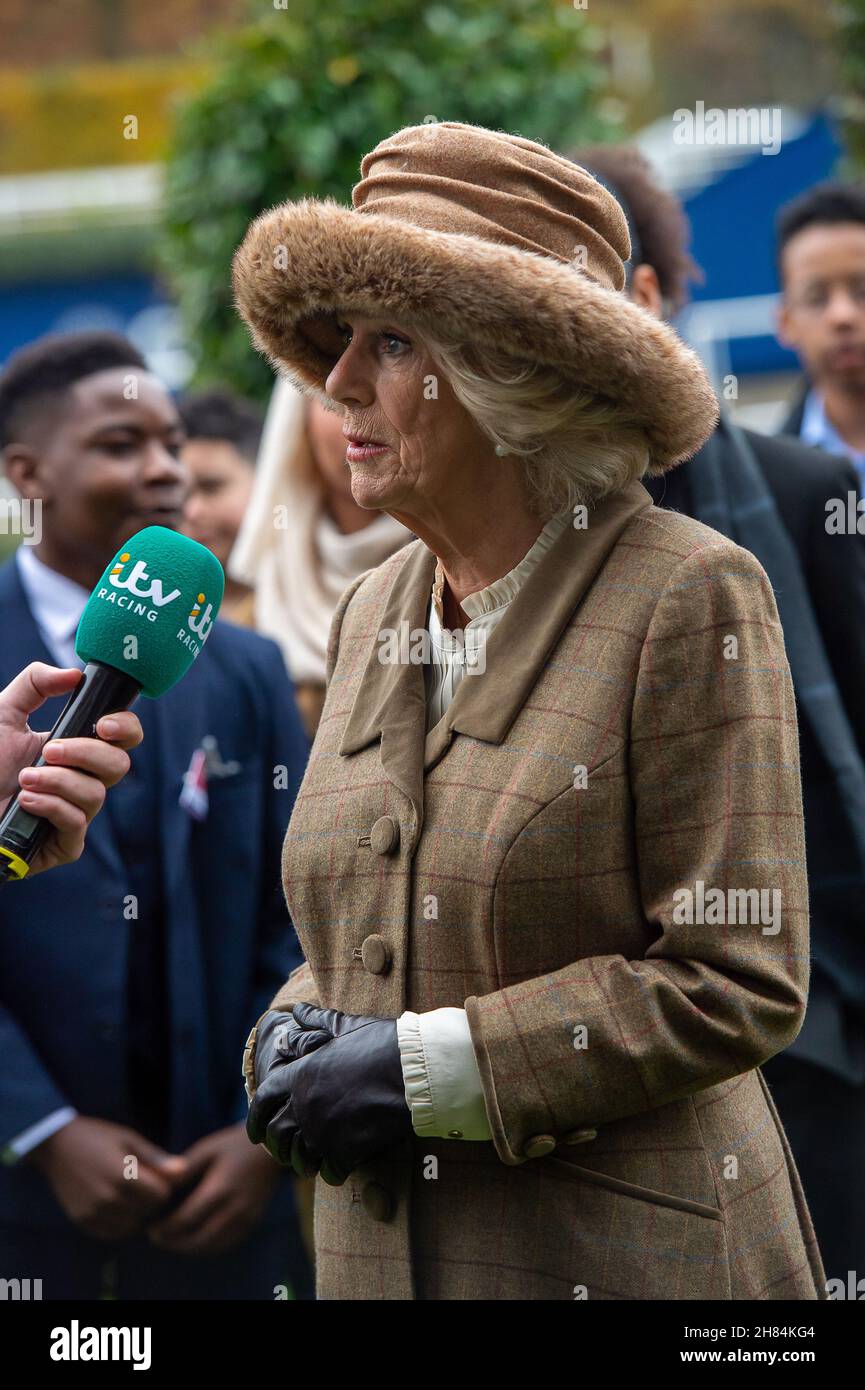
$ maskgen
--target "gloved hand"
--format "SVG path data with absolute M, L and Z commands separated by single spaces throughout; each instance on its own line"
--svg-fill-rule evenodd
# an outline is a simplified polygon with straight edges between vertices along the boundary
M 254 1066 L 256 1088 L 260 1087 L 267 1077 L 301 1055 L 331 1040 L 332 1034 L 328 1031 L 312 1028 L 304 1030 L 294 1017 L 293 1013 L 277 1010 L 271 1010 L 263 1016 L 256 1029 L 255 1059 Z
M 247 1132 L 252 1143 L 264 1143 L 274 1158 L 285 1166 L 320 1162 L 322 1179 L 339 1186 L 357 1166 L 413 1133 L 410 1110 L 406 1101 L 395 1019 L 350 1015 L 300 1002 L 292 1008 L 293 1024 L 288 1015 L 280 1015 L 266 1026 L 264 1054 L 256 1054 L 256 1089 L 247 1118 Z M 294 1059 L 278 1064 L 289 1053 Z
M 254 1059 L 256 1094 L 266 1079 L 284 1068 L 302 1054 L 331 1040 L 332 1033 L 314 1029 L 304 1031 L 290 1012 L 271 1010 L 266 1013 L 257 1026 Z M 289 1155 L 276 1159 L 286 1166 L 290 1165 L 299 1177 L 314 1177 L 322 1167 L 322 1156 L 309 1150 L 299 1130 L 292 1140 Z M 247 1133 L 253 1143 L 259 1143 L 253 1136 L 248 1112 L 247 1121 Z M 324 1178 L 329 1181 L 338 1175 L 328 1171 L 326 1164 Z M 286 1036 L 293 1032 L 294 1038 L 290 1044 Z M 346 1174 L 338 1179 L 344 1182 Z

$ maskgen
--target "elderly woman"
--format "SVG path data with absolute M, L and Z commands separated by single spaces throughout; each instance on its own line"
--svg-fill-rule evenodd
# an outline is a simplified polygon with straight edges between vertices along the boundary
M 279 207 L 254 222 L 235 260 L 235 295 L 258 346 L 295 379 L 341 412 L 355 500 L 400 519 L 418 538 L 347 587 L 331 625 L 324 713 L 285 840 L 283 886 L 308 962 L 291 976 L 246 1044 L 250 1137 L 299 1171 L 316 1172 L 317 1293 L 321 1299 L 824 1299 L 824 1275 L 797 1173 L 759 1066 L 793 1039 L 803 1018 L 808 972 L 807 903 L 794 703 L 776 608 L 764 572 L 750 555 L 703 525 L 655 508 L 639 480 L 690 456 L 714 427 L 715 402 L 701 366 L 672 331 L 621 296 L 630 240 L 619 204 L 581 168 L 526 139 L 448 122 L 402 129 L 364 157 L 351 209 L 311 199 Z

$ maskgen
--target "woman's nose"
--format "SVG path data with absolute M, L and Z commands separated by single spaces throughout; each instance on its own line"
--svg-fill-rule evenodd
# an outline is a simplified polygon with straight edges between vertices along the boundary
M 332 369 L 325 383 L 325 391 L 332 398 L 344 405 L 368 406 L 374 400 L 375 392 L 368 365 L 359 346 L 353 342 L 347 346 Z
M 184 519 L 188 524 L 197 525 L 201 520 L 202 515 L 204 511 L 201 494 L 198 489 L 192 489 L 187 496 L 184 503 Z

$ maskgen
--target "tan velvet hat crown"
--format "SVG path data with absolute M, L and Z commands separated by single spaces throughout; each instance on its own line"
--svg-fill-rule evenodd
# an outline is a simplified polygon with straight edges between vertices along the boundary
M 630 255 L 629 229 L 620 206 L 607 189 L 574 163 L 527 139 L 454 123 L 431 123 L 400 130 L 363 158 L 360 167 L 362 178 L 352 191 L 353 206 L 363 213 L 385 214 L 436 231 L 469 235 L 556 259 L 571 267 L 577 260 L 592 279 L 610 289 L 621 290 L 625 282 L 624 263 Z
M 297 384 L 324 394 L 325 381 L 345 346 L 336 321 L 351 312 L 425 329 L 449 340 L 487 346 L 515 358 L 557 368 L 575 386 L 620 403 L 630 420 L 645 429 L 650 451 L 650 473 L 660 473 L 697 451 L 717 423 L 717 404 L 702 363 L 674 331 L 622 295 L 630 246 L 626 219 L 614 196 L 585 170 L 540 143 L 458 122 L 432 122 L 400 129 L 364 157 L 349 209 L 332 200 L 303 199 L 278 206 L 254 220 L 234 258 L 233 279 L 237 306 L 259 348 Z

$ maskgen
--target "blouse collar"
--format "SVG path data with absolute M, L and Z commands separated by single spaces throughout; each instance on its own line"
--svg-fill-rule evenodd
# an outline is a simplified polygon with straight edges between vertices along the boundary
M 571 521 L 571 513 L 563 513 L 549 519 L 522 560 L 508 572 L 485 587 L 466 596 L 461 602 L 461 607 L 471 620 L 496 611 L 504 607 L 512 601 L 522 584 L 558 536 Z M 432 590 L 432 600 L 439 621 L 444 627 L 442 599 L 445 577 L 441 562 L 437 559 Z

